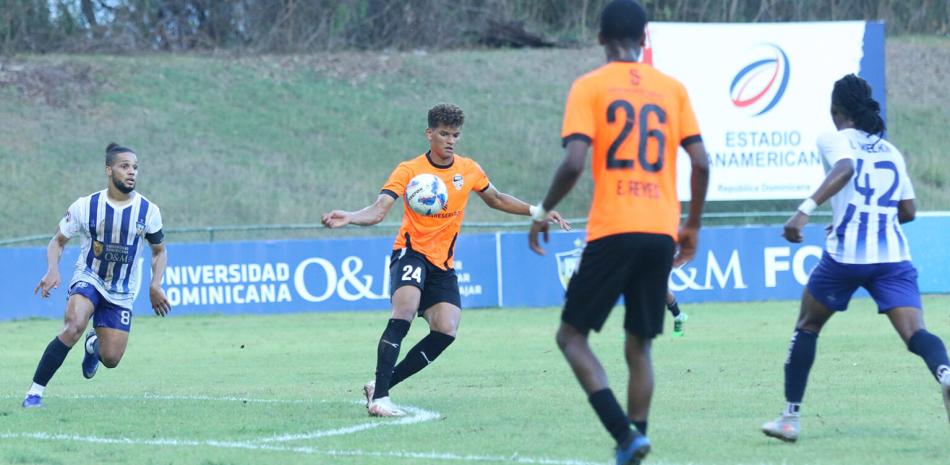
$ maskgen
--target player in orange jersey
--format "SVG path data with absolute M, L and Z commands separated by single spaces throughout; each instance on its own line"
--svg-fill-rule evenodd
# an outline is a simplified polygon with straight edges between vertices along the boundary
M 376 377 L 364 386 L 369 414 L 375 416 L 399 416 L 405 414 L 389 399 L 389 389 L 422 369 L 434 360 L 454 341 L 460 320 L 461 304 L 457 278 L 453 268 L 453 252 L 470 192 L 474 191 L 491 208 L 518 215 L 533 215 L 535 207 L 497 190 L 477 163 L 471 159 L 454 153 L 464 120 L 463 111 L 455 105 L 441 104 L 429 110 L 426 134 L 431 150 L 396 166 L 374 204 L 357 211 L 334 210 L 322 216 L 322 223 L 329 228 L 339 228 L 348 224 L 373 225 L 382 221 L 397 199 L 404 195 L 408 182 L 418 174 L 429 173 L 440 177 L 449 189 L 447 208 L 441 213 L 429 216 L 419 215 L 406 205 L 402 224 L 395 241 L 390 268 L 392 282 L 392 315 L 378 344 Z M 401 343 L 417 313 L 429 323 L 430 333 L 412 348 L 400 363 L 396 365 Z M 551 211 L 543 217 L 569 231 L 570 226 L 557 212 Z
M 599 39 L 605 50 L 608 63 L 575 80 L 567 98 L 562 131 L 566 154 L 542 203 L 538 205 L 529 236 L 530 249 L 543 255 L 538 239 L 539 232 L 547 239 L 546 211 L 551 209 L 570 191 L 582 173 L 589 146 L 593 148 L 594 193 L 589 216 L 587 243 L 579 267 L 568 286 L 557 342 L 604 426 L 617 441 L 617 464 L 638 463 L 649 451 L 650 443 L 646 436 L 648 413 L 653 390 L 651 340 L 662 331 L 668 281 L 672 265 L 684 263 L 695 254 L 709 171 L 707 155 L 687 93 L 682 83 L 637 60 L 644 42 L 646 15 L 641 6 L 632 0 L 613 0 L 602 11 Z M 608 385 L 606 373 L 588 343 L 589 330 L 599 331 L 622 294 L 626 308 L 624 327 L 626 331 L 625 353 L 629 371 L 628 408 L 626 415 Z M 676 191 L 676 161 L 678 146 L 684 147 L 692 163 L 690 212 L 684 225 L 679 228 L 680 206 Z

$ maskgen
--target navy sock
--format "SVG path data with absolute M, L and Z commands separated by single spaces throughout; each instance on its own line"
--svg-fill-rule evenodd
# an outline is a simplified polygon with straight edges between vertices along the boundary
M 681 312 L 678 306 L 678 302 L 674 300 L 675 301 L 667 305 L 667 308 L 671 313 L 674 318 L 678 316 Z
M 647 423 L 649 423 L 645 420 L 643 421 L 631 421 L 632 424 L 636 427 L 639 432 L 645 436 L 647 435 Z
M 603 425 L 619 445 L 624 445 L 628 443 L 632 437 L 632 433 L 629 420 L 610 389 L 606 388 L 589 395 L 589 401 L 600 419 Z
M 925 330 L 921 329 L 913 334 L 908 343 L 908 349 L 922 358 L 925 362 L 933 375 L 939 380 L 938 374 L 938 370 L 941 365 L 950 366 L 946 349 L 944 344 L 940 338 Z
M 42 386 L 46 386 L 52 377 L 62 364 L 71 348 L 67 346 L 57 337 L 55 337 L 47 346 L 39 362 L 33 378 L 33 382 Z
M 801 403 L 803 398 L 809 373 L 815 358 L 818 334 L 810 331 L 798 329 L 793 334 L 790 345 L 788 357 L 785 364 L 785 396 L 788 403 Z
M 447 334 L 435 331 L 432 331 L 418 343 L 408 352 L 406 356 L 395 368 L 390 384 L 390 388 L 398 384 L 423 369 L 435 360 L 456 338 Z
M 382 335 L 378 344 L 376 375 L 374 399 L 388 396 L 391 378 L 393 374 L 393 369 L 398 358 L 400 346 L 410 327 L 410 322 L 406 320 L 396 319 L 390 319 Z

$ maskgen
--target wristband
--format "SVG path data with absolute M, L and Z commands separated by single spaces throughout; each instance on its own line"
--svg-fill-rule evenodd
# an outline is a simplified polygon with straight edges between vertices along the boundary
M 814 211 L 818 204 L 811 198 L 807 198 L 799 205 L 797 209 L 801 212 L 806 215 L 810 215 Z
M 532 220 L 538 222 L 545 222 L 549 213 L 544 209 L 541 203 L 537 205 L 529 205 L 529 214 Z

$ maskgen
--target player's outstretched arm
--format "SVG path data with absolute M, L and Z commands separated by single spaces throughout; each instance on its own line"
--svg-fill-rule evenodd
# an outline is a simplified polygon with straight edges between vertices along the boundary
M 503 193 L 497 190 L 493 185 L 489 185 L 488 189 L 478 193 L 481 199 L 491 208 L 513 214 L 531 216 L 532 214 L 532 206 L 525 202 L 509 194 Z M 571 231 L 571 225 L 556 211 L 551 211 L 547 213 L 547 223 L 557 223 L 561 229 Z
M 328 228 L 338 228 L 351 224 L 363 226 L 367 226 L 374 225 L 382 221 L 395 203 L 395 199 L 387 194 L 380 194 L 375 202 L 371 205 L 357 211 L 352 212 L 340 210 L 336 210 L 323 214 L 321 220 L 323 225 Z
M 69 240 L 69 238 L 62 234 L 61 230 L 57 226 L 57 231 L 49 243 L 47 249 L 47 262 L 48 268 L 46 273 L 38 284 L 34 290 L 34 294 L 39 293 L 42 298 L 47 298 L 50 294 L 52 290 L 58 288 L 61 282 L 61 277 L 58 269 L 58 265 L 65 247 Z
M 171 311 L 171 305 L 161 286 L 162 278 L 167 265 L 167 250 L 164 243 L 161 242 L 156 244 L 150 244 L 152 254 L 151 265 L 152 278 L 149 289 L 151 305 L 155 314 L 164 317 Z
M 546 216 L 548 211 L 554 208 L 571 190 L 583 172 L 585 161 L 590 144 L 588 140 L 574 139 L 567 143 L 565 156 L 555 173 L 545 198 L 532 214 L 532 225 L 529 231 L 529 248 L 539 255 L 544 255 L 544 251 L 538 240 L 539 232 L 543 237 L 543 241 L 548 242 L 549 221 L 539 221 Z
M 708 155 L 702 141 L 696 141 L 683 147 L 691 159 L 691 176 L 690 180 L 691 196 L 689 211 L 687 218 L 678 233 L 678 249 L 672 266 L 679 267 L 692 259 L 698 246 L 698 232 L 701 226 L 701 217 L 707 192 L 710 172 L 709 167 Z
M 852 159 L 846 158 L 837 161 L 815 193 L 803 202 L 785 224 L 782 236 L 791 243 L 799 243 L 803 241 L 802 230 L 809 220 L 809 216 L 814 209 L 839 192 L 851 179 L 854 174 L 854 163 Z

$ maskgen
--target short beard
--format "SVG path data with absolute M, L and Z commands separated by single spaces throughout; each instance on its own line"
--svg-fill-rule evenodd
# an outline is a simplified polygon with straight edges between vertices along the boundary
M 115 178 L 112 179 L 113 183 L 114 187 L 115 187 L 120 191 L 125 194 L 128 194 L 135 190 L 134 186 L 130 188 L 131 187 L 127 187 L 121 182 Z

